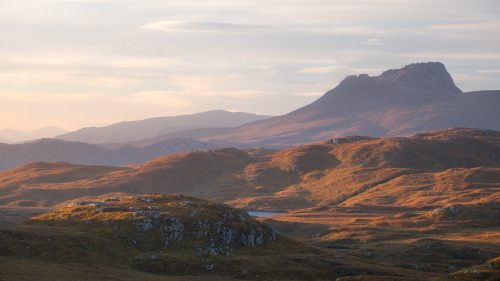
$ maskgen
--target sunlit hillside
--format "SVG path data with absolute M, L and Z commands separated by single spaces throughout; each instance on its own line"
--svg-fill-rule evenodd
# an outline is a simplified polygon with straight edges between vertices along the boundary
M 3 226 L 13 225 L 33 216 L 80 201 L 103 200 L 108 197 L 159 192 L 163 194 L 181 193 L 249 210 L 283 211 L 288 213 L 264 220 L 281 232 L 317 246 L 339 249 L 349 255 L 389 263 L 400 268 L 442 274 L 468 268 L 499 256 L 500 230 L 500 132 L 479 129 L 449 129 L 419 134 L 406 138 L 343 137 L 279 151 L 260 149 L 237 149 L 231 148 L 197 152 L 188 152 L 159 158 L 141 165 L 122 167 L 108 167 L 73 165 L 65 163 L 33 163 L 0 173 L 0 209 Z

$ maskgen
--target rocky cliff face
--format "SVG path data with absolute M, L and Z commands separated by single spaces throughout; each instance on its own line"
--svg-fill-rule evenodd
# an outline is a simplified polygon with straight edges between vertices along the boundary
M 438 92 L 442 91 L 446 92 L 463 93 L 460 89 L 456 87 L 451 76 L 447 71 L 444 65 L 439 62 L 429 62 L 427 63 L 417 63 L 408 65 L 400 69 L 394 69 L 385 71 L 379 76 L 373 77 L 373 80 L 386 82 L 429 91 Z
M 416 63 L 407 65 L 400 69 L 390 69 L 377 76 L 370 76 L 366 74 L 352 75 L 347 77 L 335 88 L 337 93 L 357 91 L 365 89 L 375 89 L 379 87 L 395 86 L 421 90 L 422 91 L 428 91 L 436 93 L 441 92 L 461 94 L 463 92 L 455 85 L 451 76 L 447 71 L 444 65 L 439 62 L 428 62 L 426 63 Z

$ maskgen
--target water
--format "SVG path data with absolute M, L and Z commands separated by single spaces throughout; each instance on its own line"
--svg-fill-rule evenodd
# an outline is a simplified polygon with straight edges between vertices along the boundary
M 256 211 L 248 211 L 248 212 L 250 216 L 261 217 L 267 217 L 279 215 L 285 214 L 285 212 L 274 212 Z

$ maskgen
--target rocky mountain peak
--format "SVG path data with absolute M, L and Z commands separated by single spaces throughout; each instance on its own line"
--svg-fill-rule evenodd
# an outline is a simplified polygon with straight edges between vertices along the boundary
M 429 62 L 425 63 L 416 63 L 408 65 L 400 69 L 393 69 L 385 71 L 379 76 L 375 78 L 376 80 L 396 84 L 401 84 L 407 86 L 426 90 L 462 93 L 460 89 L 456 87 L 451 76 L 447 71 L 444 65 L 439 62 Z
M 439 62 L 429 62 L 425 63 L 418 63 L 410 64 L 400 69 L 393 69 L 385 71 L 380 76 L 370 76 L 366 74 L 352 75 L 345 78 L 340 85 L 346 87 L 351 90 L 362 87 L 373 87 L 373 83 L 376 82 L 387 84 L 401 85 L 402 86 L 436 92 L 442 92 L 463 93 L 460 89 L 456 87 L 451 76 L 447 71 L 444 65 Z

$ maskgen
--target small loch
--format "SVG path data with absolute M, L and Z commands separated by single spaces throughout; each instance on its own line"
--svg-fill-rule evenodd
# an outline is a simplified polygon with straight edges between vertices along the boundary
M 268 217 L 273 216 L 287 214 L 284 212 L 275 212 L 257 211 L 248 211 L 248 213 L 250 216 L 259 217 Z

